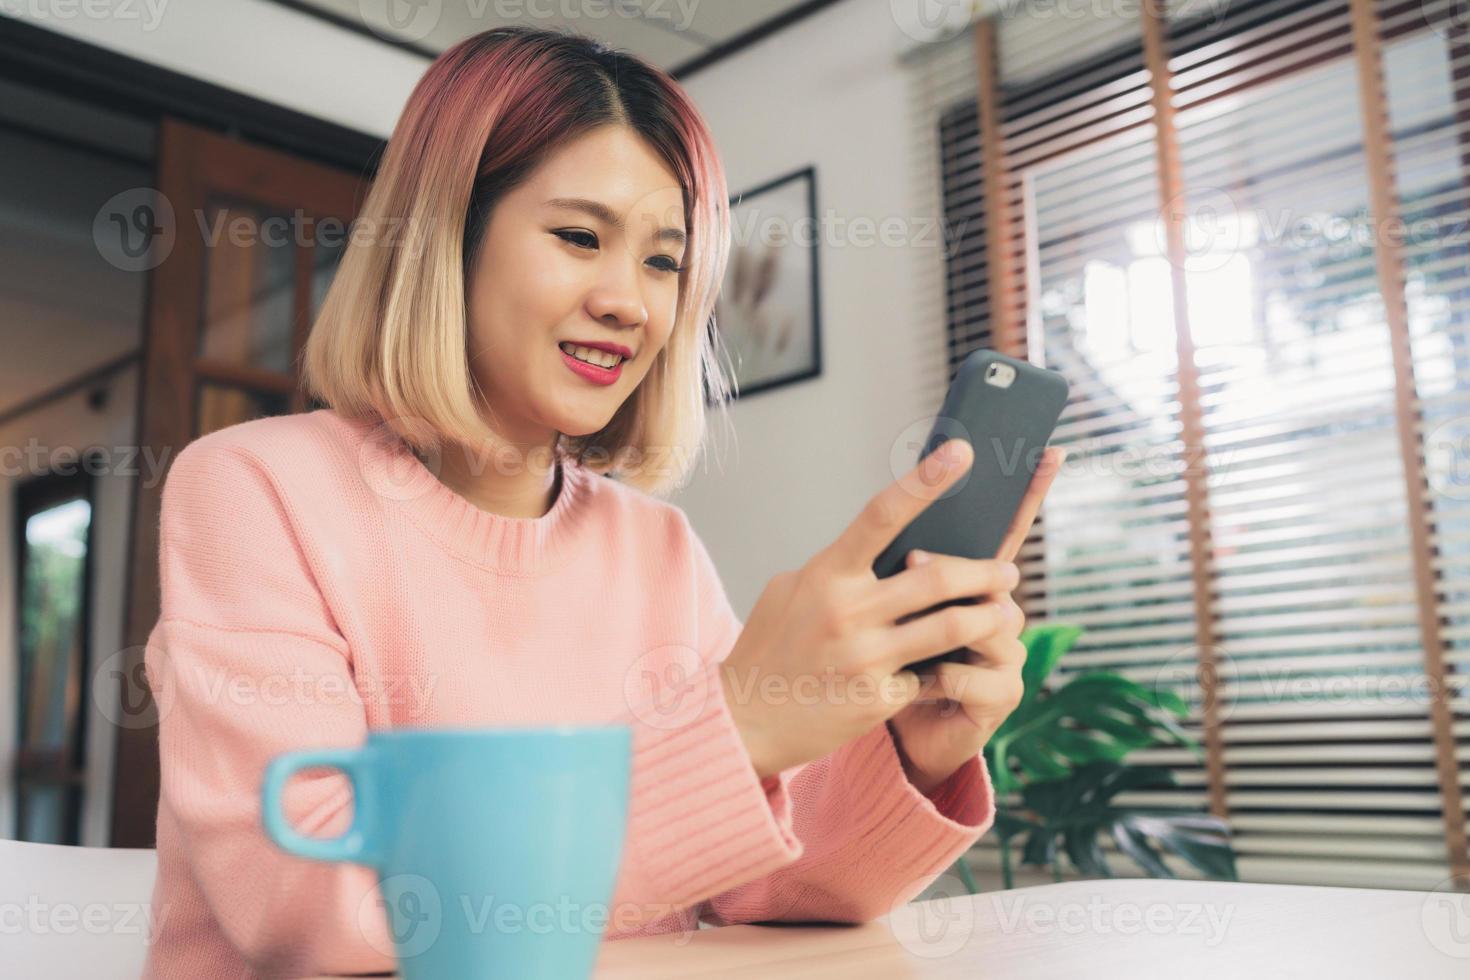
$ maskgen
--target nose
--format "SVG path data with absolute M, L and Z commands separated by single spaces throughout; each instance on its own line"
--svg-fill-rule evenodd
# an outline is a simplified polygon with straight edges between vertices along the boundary
M 606 262 L 607 267 L 600 281 L 588 298 L 588 311 L 594 318 L 608 326 L 622 328 L 635 328 L 645 323 L 649 316 L 639 284 L 637 271 L 629 271 L 629 263 L 621 261 Z

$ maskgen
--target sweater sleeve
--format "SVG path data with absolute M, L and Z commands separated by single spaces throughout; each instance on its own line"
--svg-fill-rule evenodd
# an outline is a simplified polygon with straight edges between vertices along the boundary
M 968 850 L 993 823 L 995 810 L 991 785 L 982 755 L 973 757 L 928 796 L 921 794 L 905 776 L 887 725 L 882 723 L 825 757 L 780 774 L 781 788 L 772 794 L 772 808 L 804 847 L 797 861 L 712 897 L 699 911 L 701 918 L 717 926 L 759 921 L 867 922 L 913 899 Z
M 147 642 L 144 662 L 159 714 L 160 809 L 167 812 L 170 838 L 159 846 L 180 846 L 191 874 L 221 931 L 262 976 L 391 972 L 396 964 L 373 869 L 353 864 L 317 862 L 285 854 L 264 835 L 259 795 L 265 766 L 277 754 L 311 748 L 360 746 L 368 735 L 364 705 L 355 695 L 351 652 L 332 619 L 312 571 L 317 559 L 295 534 L 292 513 L 265 467 L 246 449 L 204 437 L 182 450 L 165 481 L 160 530 L 161 615 Z M 337 837 L 350 823 L 352 791 L 345 774 L 310 769 L 291 780 L 284 795 L 285 816 L 301 833 Z
M 801 850 L 795 859 L 745 880 L 710 897 L 696 910 L 699 917 L 717 926 L 756 921 L 813 921 L 866 922 L 917 896 L 986 832 L 995 819 L 993 787 L 982 755 L 975 755 L 926 797 L 908 780 L 887 724 L 881 724 L 822 758 L 783 772 L 765 782 L 770 813 L 783 836 L 798 842 Z M 703 620 L 714 624 L 709 632 L 719 637 L 711 657 L 716 663 L 727 657 L 743 625 L 730 606 L 711 558 L 691 530 Z

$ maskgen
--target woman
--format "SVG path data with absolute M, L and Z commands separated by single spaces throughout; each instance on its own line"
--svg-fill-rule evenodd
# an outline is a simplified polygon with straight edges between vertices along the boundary
M 166 479 L 161 526 L 162 611 L 144 658 L 160 711 L 161 790 L 151 976 L 196 979 L 392 971 L 393 952 L 372 869 L 292 858 L 269 844 L 260 827 L 259 786 L 268 760 L 291 749 L 362 744 L 369 730 L 397 726 L 486 726 L 619 721 L 633 726 L 634 756 L 627 842 L 606 933 L 610 939 L 760 919 L 866 921 L 915 896 L 990 827 L 995 807 L 980 750 L 1019 698 L 1022 614 L 1007 594 L 1018 580 L 1013 564 L 942 557 L 879 582 L 869 564 L 900 528 L 963 473 L 970 448 L 939 479 L 918 468 L 881 493 L 834 543 L 800 569 L 773 577 L 745 625 L 733 613 L 710 558 L 682 512 L 654 495 L 682 483 L 704 435 L 704 380 L 719 386 L 708 326 L 728 250 L 727 185 L 708 130 L 685 94 L 665 74 L 586 39 L 543 30 L 493 29 L 456 44 L 432 64 L 407 103 L 305 351 L 304 382 L 327 409 L 239 424 L 199 438 L 178 455 Z M 336 837 L 351 822 L 351 784 L 336 772 L 289 786 L 287 812 L 301 832 Z M 1013 558 L 1060 458 L 1047 456 L 1005 547 Z M 960 645 L 975 653 L 923 682 L 903 665 Z M 941 599 L 991 597 L 898 623 Z

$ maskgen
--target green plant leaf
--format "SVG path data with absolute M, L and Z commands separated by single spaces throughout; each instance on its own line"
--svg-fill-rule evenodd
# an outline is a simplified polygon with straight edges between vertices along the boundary
M 1239 880 L 1227 823 L 1215 817 L 1189 809 L 1123 807 L 1112 802 L 1118 794 L 1141 789 L 1166 789 L 1178 785 L 1172 771 L 1160 766 L 1137 766 L 1105 761 L 1084 765 L 1063 778 L 1030 783 L 1022 789 L 1021 811 L 1012 818 L 1031 827 L 1022 861 L 1029 864 L 1049 864 L 1055 857 L 1059 841 L 1072 864 L 1085 874 L 1112 876 L 1099 844 L 1100 834 L 1110 834 L 1124 853 L 1155 877 L 1175 877 L 1159 853 L 1159 848 L 1175 855 L 1213 879 Z
M 1059 690 L 1020 704 L 997 730 L 987 746 L 993 779 L 1001 792 L 1008 792 L 1019 783 L 1060 777 L 1066 769 L 1104 760 L 1119 761 L 1132 749 L 1173 741 L 1198 748 L 1196 742 L 1175 722 L 1173 714 L 1187 714 L 1187 706 L 1170 692 L 1155 692 L 1119 675 L 1098 671 L 1077 675 Z M 1010 768 L 1013 761 L 1020 766 L 1019 780 Z
M 1144 835 L 1125 823 L 1114 823 L 1110 829 L 1119 848 L 1147 871 L 1151 877 L 1162 878 L 1172 878 L 1176 877 L 1149 843 Z
M 1125 734 L 1122 738 L 1114 737 L 1104 740 L 1071 729 L 1058 726 L 1049 735 L 1050 742 L 1076 764 L 1097 761 L 1119 761 L 1134 747 Z M 1094 724 L 1097 729 L 1102 727 Z
M 1064 844 L 1066 852 L 1074 864 L 1083 874 L 1105 877 L 1114 877 L 1099 843 L 1099 838 L 1095 828 L 1071 828 L 1064 832 Z
M 1045 625 L 1025 629 L 1019 638 L 1028 651 L 1022 671 L 1024 689 L 1022 703 L 1036 696 L 1042 689 L 1046 679 L 1062 656 L 1072 647 L 1084 631 L 1081 627 L 1070 625 Z
M 1059 848 L 1083 874 L 1112 876 L 1099 842 L 1102 833 L 1111 835 L 1120 849 L 1148 873 L 1158 877 L 1175 877 L 1156 848 L 1163 848 L 1214 879 L 1238 880 L 1228 824 L 1212 816 L 1188 809 L 1119 807 L 1112 798 L 1128 790 L 1176 787 L 1172 771 L 1158 766 L 1129 766 L 1123 759 L 1135 749 L 1169 743 L 1182 745 L 1203 759 L 1203 746 L 1177 722 L 1189 714 L 1187 702 L 1173 691 L 1148 687 L 1108 671 L 1083 671 L 1050 693 L 1043 688 L 1059 662 L 1084 633 L 1079 626 L 1050 624 L 1026 629 L 1020 637 L 1027 649 L 1021 702 L 984 747 L 985 759 L 998 800 L 1008 800 L 1019 790 L 1020 810 L 998 806 L 994 830 L 1006 849 L 1011 839 L 1024 834 L 1021 862 L 1056 867 Z
M 1163 811 L 1138 811 L 1127 815 L 1128 824 L 1139 832 L 1155 838 L 1164 849 L 1175 853 L 1206 875 L 1219 880 L 1238 880 L 1234 852 L 1229 840 L 1228 827 L 1219 819 L 1209 815 L 1193 813 L 1181 814 Z
M 1070 767 L 1050 754 L 1050 746 L 1037 742 L 1022 742 L 1012 748 L 1013 753 L 1022 766 L 1030 774 L 1041 779 L 1065 777 L 1071 771 Z
M 997 810 L 995 821 L 992 827 L 993 832 L 1003 840 L 1008 840 L 1021 833 L 1029 832 L 1039 829 L 1040 825 L 1035 821 L 1031 820 L 1007 810 Z
M 1171 740 L 1194 751 L 1197 757 L 1203 758 L 1202 746 L 1179 725 L 1168 712 L 1174 710 L 1165 706 L 1168 701 L 1178 701 L 1180 708 L 1173 713 L 1183 716 L 1187 713 L 1187 709 L 1172 692 L 1158 692 L 1157 701 L 1150 707 L 1131 701 L 1121 701 L 1116 704 L 1116 708 L 1132 716 L 1141 723 L 1156 725 L 1161 728 L 1171 736 Z
M 1023 863 L 1046 866 L 1052 864 L 1055 858 L 1057 838 L 1055 834 L 1043 828 L 1037 828 L 1028 837 L 1025 843 L 1021 859 Z

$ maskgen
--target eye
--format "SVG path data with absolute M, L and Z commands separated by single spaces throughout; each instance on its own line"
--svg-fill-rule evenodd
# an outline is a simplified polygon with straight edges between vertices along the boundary
M 596 247 L 597 241 L 596 236 L 589 232 L 573 230 L 558 230 L 553 232 L 556 236 L 573 244 L 578 244 L 572 239 L 577 238 L 586 241 L 590 241 L 590 244 L 577 246 L 581 248 L 592 248 Z
M 597 237 L 590 232 L 572 229 L 560 229 L 552 232 L 558 237 L 581 249 L 590 249 L 597 247 Z M 655 256 L 654 260 L 662 260 L 654 267 L 661 271 L 673 273 L 683 272 L 688 267 L 678 264 L 677 260 L 670 256 Z

